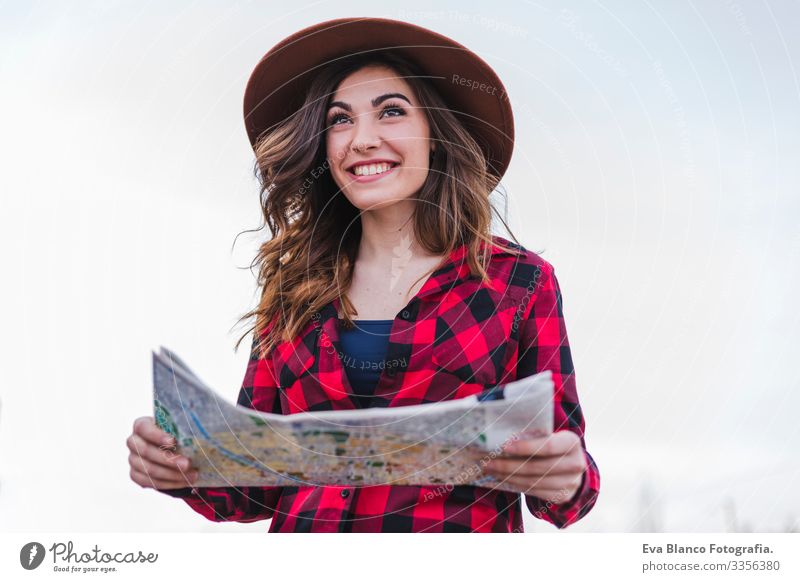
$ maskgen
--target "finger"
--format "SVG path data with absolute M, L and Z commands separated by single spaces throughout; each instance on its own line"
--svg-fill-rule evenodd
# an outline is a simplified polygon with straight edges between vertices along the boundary
M 159 428 L 152 417 L 140 417 L 134 423 L 134 433 L 146 440 L 157 446 L 173 446 L 176 444 L 173 436 Z
M 196 475 L 196 471 L 184 472 L 155 464 L 142 459 L 132 454 L 129 460 L 130 466 L 137 471 L 146 474 L 153 480 L 168 481 L 182 481 L 191 482 L 194 475 Z
M 584 466 L 581 457 L 561 455 L 552 457 L 515 458 L 497 457 L 486 464 L 485 468 L 496 473 L 528 476 L 562 474 L 579 474 L 583 472 Z
M 166 467 L 179 468 L 187 472 L 191 467 L 191 461 L 186 457 L 169 450 L 164 450 L 154 445 L 134 434 L 129 437 L 128 442 L 128 449 L 134 454 L 146 460 Z
M 144 473 L 131 469 L 130 476 L 134 482 L 143 487 L 147 487 L 157 489 L 175 489 L 193 486 L 183 481 L 173 481 L 153 479 L 145 473 Z
M 545 437 L 528 437 L 512 440 L 503 447 L 501 455 L 538 456 L 545 457 L 549 456 L 562 455 L 581 445 L 580 437 L 571 431 L 563 430 L 554 433 Z
M 185 471 L 160 465 L 146 460 L 131 452 L 129 459 L 129 463 L 132 468 L 148 475 L 152 478 L 167 481 L 179 481 L 184 480 L 191 482 L 198 473 L 197 470 Z
M 508 440 L 502 448 L 505 453 L 513 452 L 514 454 L 525 455 L 552 456 L 562 454 L 576 446 L 580 446 L 580 437 L 574 432 L 567 430 L 561 430 L 545 436 L 529 436 L 524 433 Z

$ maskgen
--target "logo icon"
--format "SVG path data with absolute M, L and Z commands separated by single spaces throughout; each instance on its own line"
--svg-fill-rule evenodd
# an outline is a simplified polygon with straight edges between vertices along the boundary
M 41 564 L 45 557 L 45 548 L 41 543 L 35 542 L 29 542 L 23 546 L 20 552 L 20 562 L 23 568 L 27 570 L 32 570 L 36 568 Z

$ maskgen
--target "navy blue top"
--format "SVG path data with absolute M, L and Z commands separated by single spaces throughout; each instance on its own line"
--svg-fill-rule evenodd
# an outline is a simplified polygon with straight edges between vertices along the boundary
M 339 334 L 340 342 L 343 353 L 342 363 L 357 400 L 362 408 L 367 408 L 372 405 L 374 392 L 385 365 L 385 359 L 392 325 L 394 320 L 355 320 L 353 329 L 344 329 L 341 325 L 343 320 L 339 319 Z

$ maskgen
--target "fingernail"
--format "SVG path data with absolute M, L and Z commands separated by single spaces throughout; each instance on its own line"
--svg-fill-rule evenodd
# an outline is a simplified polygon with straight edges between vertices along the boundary
M 175 446 L 175 439 L 171 437 L 167 437 L 163 442 L 164 446 L 170 447 Z
M 182 459 L 179 463 L 180 467 L 185 470 L 189 468 L 190 466 L 190 461 L 187 459 Z

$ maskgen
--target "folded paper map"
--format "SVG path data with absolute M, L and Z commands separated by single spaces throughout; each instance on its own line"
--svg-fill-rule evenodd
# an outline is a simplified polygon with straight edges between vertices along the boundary
M 518 491 L 511 485 L 501 483 L 481 471 L 484 464 L 496 455 L 504 441 L 525 434 L 544 436 L 553 430 L 553 383 L 550 369 L 468 397 L 418 405 L 336 411 L 315 411 L 286 415 L 266 413 L 225 401 L 209 388 L 177 355 L 162 346 L 160 353 L 153 352 L 154 414 L 158 426 L 176 438 L 179 454 L 189 457 L 199 474 L 195 487 L 237 486 L 378 485 L 472 485 Z

